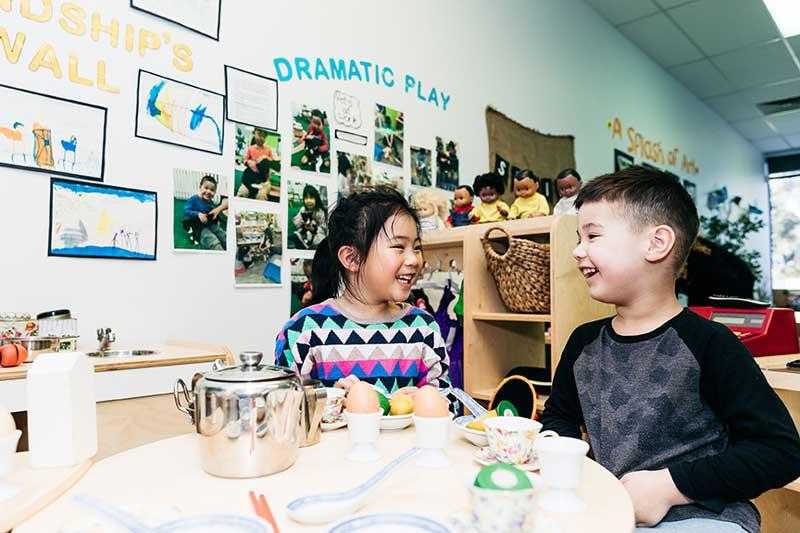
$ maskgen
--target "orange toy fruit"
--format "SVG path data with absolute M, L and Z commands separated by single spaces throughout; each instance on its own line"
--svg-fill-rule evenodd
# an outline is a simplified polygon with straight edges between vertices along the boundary
M 7 344 L 0 347 L 0 366 L 5 367 L 12 367 L 20 365 L 27 359 L 27 350 L 23 345 L 13 344 Z

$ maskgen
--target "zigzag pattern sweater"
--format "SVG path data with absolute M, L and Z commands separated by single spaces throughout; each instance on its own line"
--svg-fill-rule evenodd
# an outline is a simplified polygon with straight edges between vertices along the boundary
M 293 369 L 300 377 L 319 379 L 327 386 L 333 386 L 338 379 L 353 375 L 389 393 L 403 387 L 429 384 L 441 388 L 449 387 L 448 367 L 449 361 L 439 327 L 432 316 L 424 310 L 408 305 L 401 316 L 394 321 L 369 323 L 351 320 L 336 307 L 332 299 L 303 309 L 293 316 L 276 337 L 275 364 Z

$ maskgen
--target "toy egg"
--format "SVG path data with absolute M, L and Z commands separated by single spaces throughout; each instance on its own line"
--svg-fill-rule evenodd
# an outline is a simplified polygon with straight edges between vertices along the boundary
M 417 416 L 422 417 L 443 417 L 448 416 L 448 404 L 446 399 L 442 397 L 438 391 L 433 386 L 424 386 L 418 390 L 414 396 L 414 411 Z
M 347 393 L 346 402 L 346 408 L 350 413 L 367 414 L 376 412 L 380 410 L 378 395 L 377 391 L 368 383 L 359 381 L 352 385 Z

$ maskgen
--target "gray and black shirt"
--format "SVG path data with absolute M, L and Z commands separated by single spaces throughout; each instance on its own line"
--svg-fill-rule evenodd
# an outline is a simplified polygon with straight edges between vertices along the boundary
M 800 438 L 787 410 L 768 383 L 746 348 L 727 327 L 707 320 L 686 309 L 657 329 L 644 335 L 622 336 L 613 331 L 611 318 L 584 324 L 575 330 L 566 345 L 554 378 L 552 394 L 546 403 L 542 419 L 545 429 L 552 429 L 564 436 L 581 437 L 581 428 L 585 426 L 594 459 L 618 477 L 632 471 L 668 469 L 679 491 L 696 503 L 673 507 L 662 520 L 673 521 L 694 518 L 708 518 L 737 523 L 750 533 L 759 532 L 759 514 L 749 500 L 770 489 L 781 487 L 800 476 Z

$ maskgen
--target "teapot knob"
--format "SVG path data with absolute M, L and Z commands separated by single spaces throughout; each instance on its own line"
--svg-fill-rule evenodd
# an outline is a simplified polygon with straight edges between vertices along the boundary
M 263 357 L 263 353 L 258 351 L 245 351 L 240 353 L 239 358 L 243 365 L 247 367 L 252 367 L 257 366 L 260 364 Z

